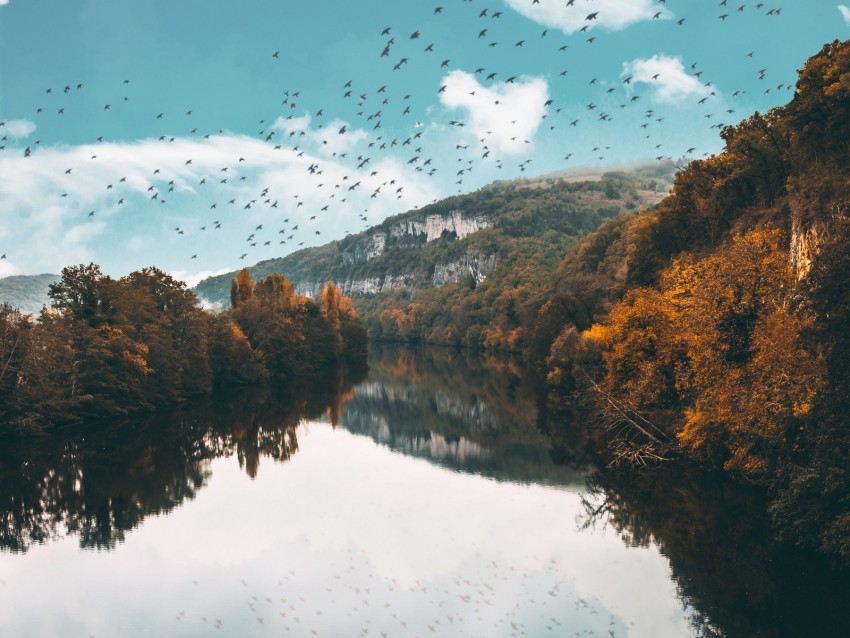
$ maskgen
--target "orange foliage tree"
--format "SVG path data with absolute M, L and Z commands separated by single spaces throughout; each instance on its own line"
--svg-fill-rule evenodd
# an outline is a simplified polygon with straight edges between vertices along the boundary
M 811 321 L 804 312 L 794 307 L 796 285 L 779 230 L 762 228 L 738 237 L 711 255 L 699 260 L 684 256 L 662 273 L 659 289 L 645 288 L 633 290 L 611 310 L 608 322 L 584 334 L 602 347 L 605 372 L 599 387 L 625 405 L 650 417 L 667 417 L 666 425 L 677 437 L 681 449 L 694 456 L 719 460 L 730 470 L 753 477 L 765 476 L 783 447 L 786 427 L 809 413 L 822 386 L 823 373 L 816 359 L 803 347 L 800 337 Z

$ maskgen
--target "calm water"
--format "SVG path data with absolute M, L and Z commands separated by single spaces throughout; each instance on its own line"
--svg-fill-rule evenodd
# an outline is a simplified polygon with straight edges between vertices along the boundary
M 758 513 L 759 495 L 716 480 L 661 471 L 626 481 L 596 475 L 581 465 L 554 465 L 550 441 L 538 430 L 536 407 L 517 367 L 503 361 L 483 361 L 442 351 L 420 353 L 374 352 L 367 380 L 330 378 L 286 401 L 259 394 L 141 420 L 93 426 L 82 436 L 70 433 L 46 442 L 6 444 L 0 458 L 0 636 L 367 636 L 787 636 L 850 635 L 848 583 L 814 558 L 761 540 L 769 528 Z

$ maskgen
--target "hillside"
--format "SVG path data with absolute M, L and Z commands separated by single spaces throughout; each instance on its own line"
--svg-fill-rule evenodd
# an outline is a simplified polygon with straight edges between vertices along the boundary
M 850 42 L 834 42 L 805 62 L 791 103 L 751 117 L 721 132 L 726 148 L 716 156 L 692 162 L 676 176 L 672 192 L 655 208 L 606 223 L 566 254 L 544 294 L 528 303 L 530 353 L 548 384 L 547 420 L 551 431 L 567 450 L 587 431 L 606 448 L 611 462 L 639 465 L 683 456 L 767 487 L 778 536 L 825 553 L 843 565 L 850 566 L 850 426 L 848 422 L 850 371 L 850 182 L 846 179 L 850 165 Z
M 13 276 L 0 278 L 0 304 L 6 303 L 22 312 L 35 314 L 41 311 L 42 307 L 50 305 L 50 300 L 47 294 L 49 285 L 59 280 L 59 275 L 49 274 L 30 276 Z
M 601 223 L 627 210 L 641 209 L 658 202 L 671 184 L 673 165 L 668 163 L 621 172 L 593 175 L 581 181 L 565 176 L 553 176 L 543 179 L 495 183 L 472 194 L 451 197 L 428 206 L 392 217 L 365 231 L 319 247 L 302 250 L 282 258 L 264 261 L 248 268 L 252 278 L 257 281 L 273 273 L 282 274 L 294 283 L 298 293 L 316 295 L 321 285 L 330 279 L 357 301 L 365 295 L 403 291 L 408 293 L 459 281 L 470 276 L 478 283 L 484 280 L 512 250 L 511 243 L 554 233 L 562 246 L 593 230 Z M 194 290 L 199 296 L 212 303 L 229 304 L 230 283 L 236 272 L 202 280 Z

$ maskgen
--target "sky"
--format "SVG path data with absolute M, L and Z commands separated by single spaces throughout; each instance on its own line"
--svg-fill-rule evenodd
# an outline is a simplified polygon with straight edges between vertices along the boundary
M 114 278 L 153 265 L 192 285 L 203 278 L 358 233 L 388 217 L 495 182 L 550 173 L 672 159 L 681 165 L 722 150 L 721 129 L 754 114 L 789 102 L 799 68 L 828 42 L 850 38 L 850 8 L 830 0 L 385 0 L 239 0 L 0 0 L 0 276 L 59 272 L 63 266 L 94 262 Z

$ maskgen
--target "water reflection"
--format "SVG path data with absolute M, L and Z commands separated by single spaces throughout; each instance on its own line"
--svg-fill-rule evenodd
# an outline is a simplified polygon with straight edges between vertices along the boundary
M 520 482 L 582 486 L 585 474 L 550 461 L 549 439 L 537 429 L 533 394 L 522 380 L 521 368 L 511 361 L 495 359 L 483 362 L 477 357 L 448 350 L 413 352 L 402 350 L 376 350 L 371 354 L 369 378 L 364 380 L 366 371 L 331 372 L 284 395 L 258 390 L 149 416 L 87 425 L 84 432 L 70 431 L 37 440 L 7 440 L 0 456 L 0 548 L 21 553 L 35 544 L 74 534 L 83 548 L 112 549 L 148 516 L 167 513 L 196 496 L 210 478 L 209 462 L 215 458 L 236 456 L 240 467 L 252 478 L 256 477 L 262 460 L 287 461 L 298 449 L 298 428 L 304 420 L 324 419 L 355 434 L 364 435 L 396 451 L 460 471 Z
M 761 493 L 688 468 L 669 466 L 635 474 L 590 473 L 582 461 L 569 466 L 553 462 L 582 447 L 566 421 L 540 425 L 532 388 L 518 363 L 444 350 L 376 350 L 371 354 L 369 377 L 329 374 L 285 397 L 256 392 L 132 421 L 105 423 L 45 440 L 5 442 L 0 457 L 0 545 L 0 617 L 11 635 L 77 635 L 219 635 L 461 635 L 738 636 L 850 636 L 850 582 L 814 557 L 773 543 Z M 93 608 L 90 591 L 106 592 Z M 556 433 L 554 446 L 542 429 Z
M 256 477 L 262 458 L 285 462 L 298 450 L 298 427 L 302 421 L 336 413 L 353 386 L 364 378 L 365 370 L 346 373 L 336 370 L 301 384 L 289 394 L 275 394 L 266 389 L 245 392 L 216 401 L 202 403 L 141 418 L 90 424 L 83 433 L 71 430 L 38 440 L 6 440 L 0 459 L 0 548 L 16 552 L 27 551 L 32 545 L 67 535 L 77 535 L 83 548 L 112 549 L 148 516 L 169 512 L 197 495 L 210 477 L 209 462 L 215 458 L 235 456 L 249 477 Z
M 358 387 L 344 408 L 339 423 L 344 429 L 366 436 L 401 453 L 426 459 L 441 466 L 503 480 L 540 484 L 583 486 L 587 472 L 572 466 L 554 464 L 551 458 L 551 441 L 538 427 L 535 395 L 530 381 L 517 361 L 449 349 L 427 349 L 416 351 L 385 348 L 372 350 L 369 379 Z
M 752 636 L 761 637 L 850 635 L 850 575 L 834 572 L 823 558 L 772 541 L 773 531 L 766 510 L 766 496 L 760 488 L 732 483 L 726 476 L 709 474 L 691 466 L 662 466 L 650 472 L 600 473 L 593 477 L 584 496 L 580 525 L 585 528 L 611 526 L 630 547 L 657 546 L 668 559 L 682 601 L 690 610 L 690 624 L 696 636 Z

